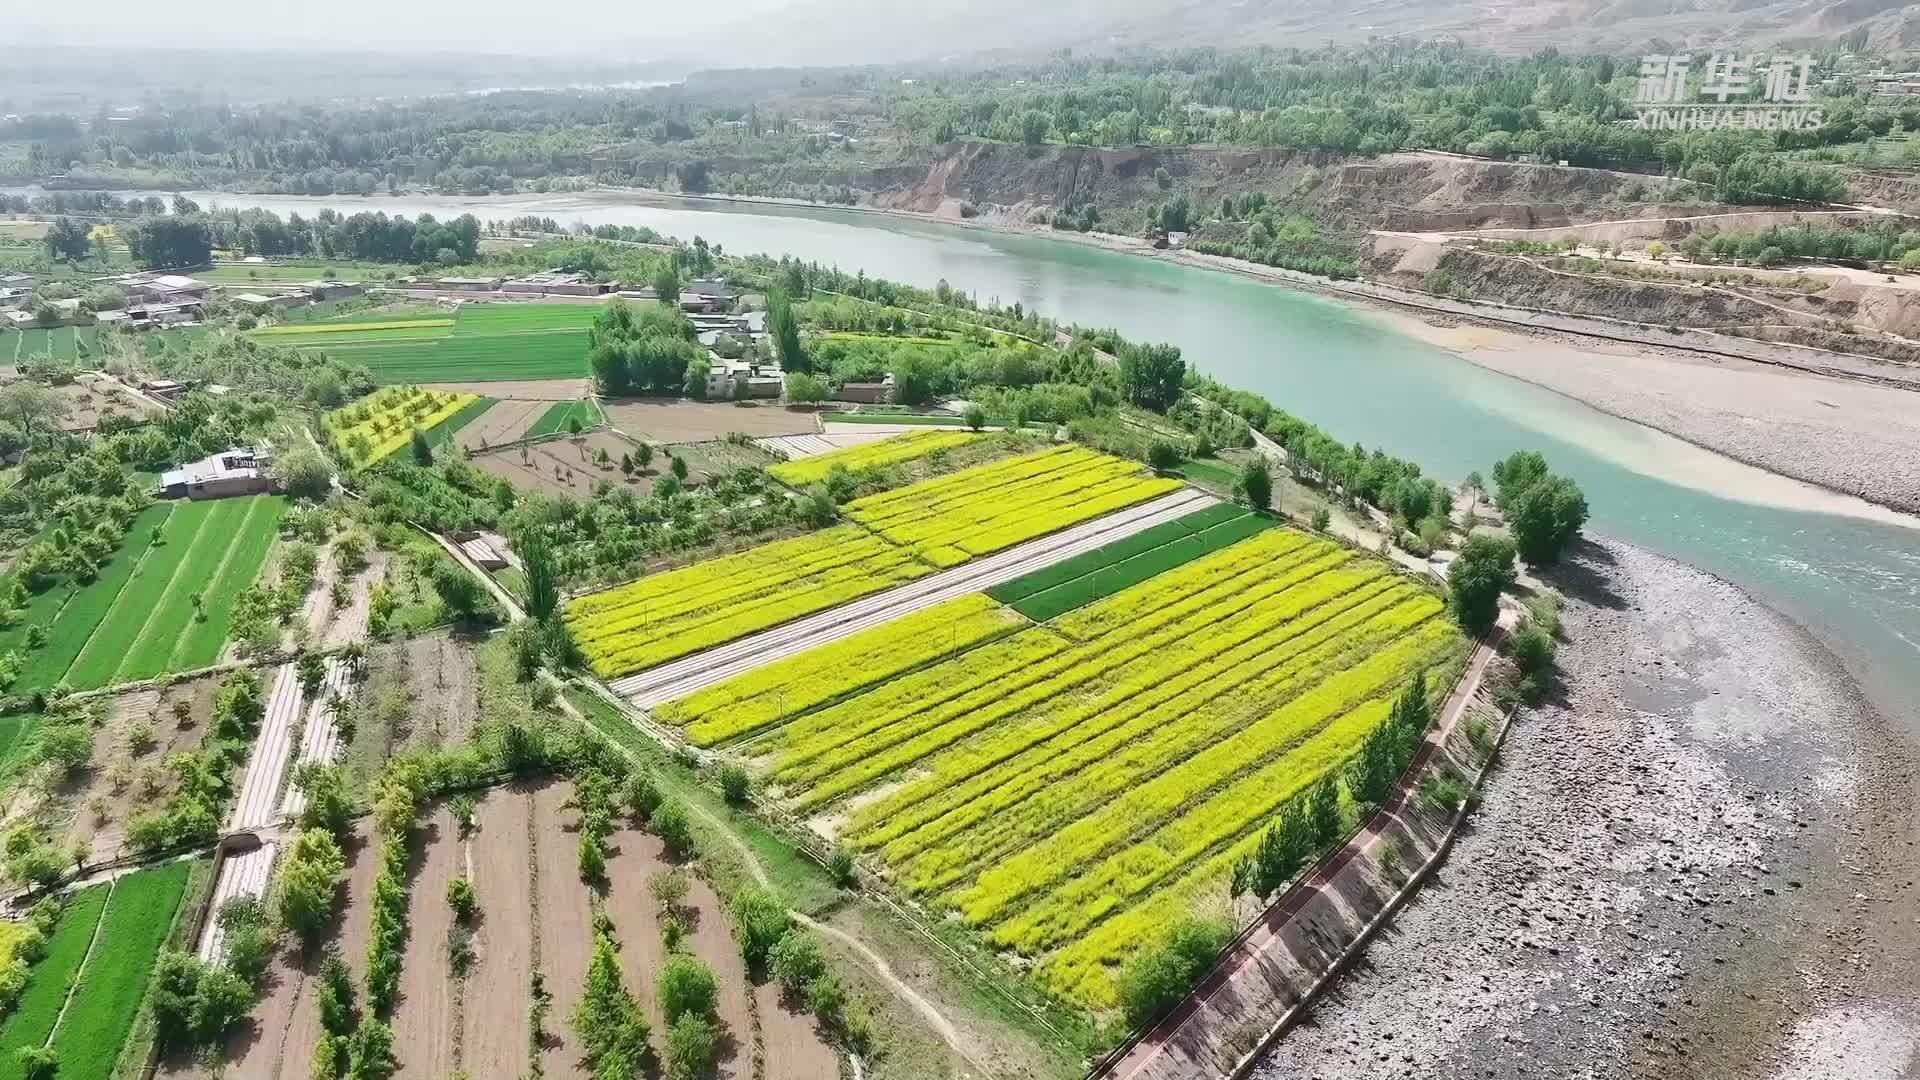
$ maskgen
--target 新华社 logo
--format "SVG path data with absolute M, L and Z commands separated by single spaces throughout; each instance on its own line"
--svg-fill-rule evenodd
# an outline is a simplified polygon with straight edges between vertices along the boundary
M 1694 56 L 1687 53 L 1645 55 L 1641 60 L 1635 95 L 1636 127 L 1646 129 L 1687 129 L 1742 128 L 1764 130 L 1793 130 L 1819 127 L 1824 122 L 1821 108 L 1811 105 L 1815 63 L 1811 55 L 1765 57 L 1715 52 L 1700 66 L 1696 86 Z

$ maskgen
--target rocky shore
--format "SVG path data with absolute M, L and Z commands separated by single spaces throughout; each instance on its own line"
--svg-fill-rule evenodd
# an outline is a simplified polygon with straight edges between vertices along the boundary
M 1519 714 L 1480 806 L 1446 865 L 1303 1026 L 1290 1032 L 1253 1071 L 1261 1079 L 1386 1077 L 1903 1077 L 1920 1042 L 1920 982 L 1916 982 L 1916 828 L 1912 750 L 1887 733 L 1834 659 L 1805 632 L 1722 581 L 1621 543 L 1591 543 L 1556 576 L 1568 599 L 1562 676 L 1544 702 Z

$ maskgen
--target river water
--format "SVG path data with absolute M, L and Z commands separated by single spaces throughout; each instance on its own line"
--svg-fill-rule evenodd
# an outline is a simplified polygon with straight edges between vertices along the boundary
M 1920 522 L 1753 469 L 1523 382 L 1479 367 L 1392 330 L 1361 309 L 1216 271 L 1191 268 L 1036 235 L 1006 234 L 852 211 L 698 202 L 643 206 L 607 194 L 492 198 L 190 195 L 203 205 L 253 206 L 310 216 L 322 208 L 503 219 L 522 214 L 550 216 L 566 227 L 578 222 L 645 226 L 684 240 L 700 235 L 730 252 L 785 254 L 929 288 L 942 279 L 984 301 L 1018 302 L 1066 322 L 1115 327 L 1130 338 L 1174 342 L 1198 370 L 1265 397 L 1343 439 L 1408 457 L 1451 484 L 1516 448 L 1535 448 L 1584 487 L 1593 513 L 1589 528 L 1727 577 L 1807 626 L 1834 650 L 1888 717 L 1920 733 Z

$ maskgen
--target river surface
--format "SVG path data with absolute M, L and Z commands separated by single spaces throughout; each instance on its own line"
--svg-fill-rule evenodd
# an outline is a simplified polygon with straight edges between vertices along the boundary
M 500 197 L 286 197 L 189 193 L 204 206 L 255 206 L 310 216 L 323 207 L 445 217 L 471 212 L 484 221 L 534 213 L 561 223 L 642 225 L 686 241 L 699 235 L 731 252 L 782 254 L 926 287 L 943 280 L 983 301 L 1018 302 L 1064 322 L 1114 327 L 1129 338 L 1175 342 L 1198 371 L 1251 390 L 1343 439 L 1410 458 L 1452 484 L 1516 448 L 1535 448 L 1584 487 L 1593 513 L 1589 529 L 1674 557 L 1736 582 L 1809 627 L 1838 654 L 1883 712 L 1912 735 L 1920 731 L 1920 521 L 1762 472 L 1409 339 L 1357 308 L 1216 271 L 1192 268 L 1036 235 L 1002 233 L 852 211 L 705 202 L 641 205 L 612 194 Z

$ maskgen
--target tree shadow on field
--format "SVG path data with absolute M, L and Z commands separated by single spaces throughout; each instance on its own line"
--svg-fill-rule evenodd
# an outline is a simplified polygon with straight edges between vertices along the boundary
M 1599 608 L 1624 611 L 1629 605 L 1614 586 L 1619 561 L 1604 546 L 1583 537 L 1578 539 L 1559 564 L 1540 573 L 1541 579 L 1569 598 Z

